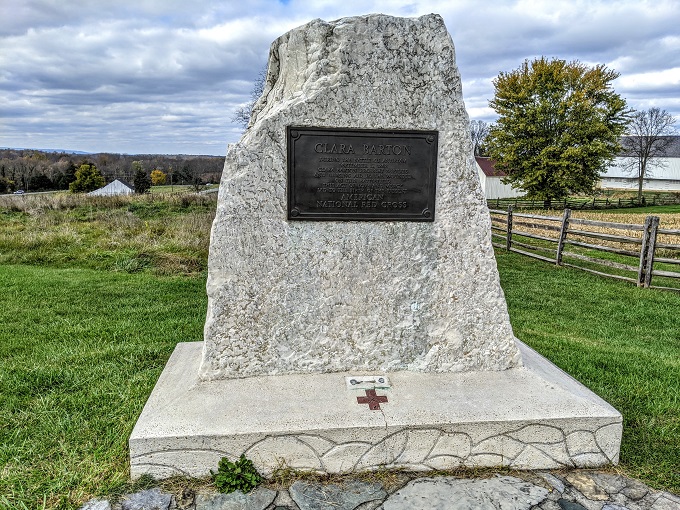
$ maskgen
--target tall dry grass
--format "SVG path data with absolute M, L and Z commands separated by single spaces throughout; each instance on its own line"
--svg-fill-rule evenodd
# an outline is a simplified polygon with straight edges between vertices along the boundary
M 214 192 L 204 194 L 184 192 L 155 194 L 104 196 L 90 196 L 86 194 L 74 194 L 66 192 L 52 193 L 20 195 L 0 195 L 0 212 L 24 212 L 30 214 L 38 214 L 48 211 L 58 211 L 71 210 L 84 207 L 91 207 L 98 210 L 105 209 L 116 209 L 128 206 L 132 204 L 142 204 L 165 203 L 172 207 L 206 206 L 215 203 L 217 196 Z
M 638 213 L 614 213 L 610 211 L 573 211 L 572 217 L 607 222 L 613 222 L 635 224 L 642 225 L 647 215 Z M 659 227 L 663 229 L 680 230 L 680 213 L 654 213 L 650 215 L 658 216 L 660 219 Z M 672 243 L 674 238 L 676 244 L 680 244 L 680 240 L 675 236 L 666 236 L 662 235 L 658 238 L 660 242 L 667 242 Z
M 132 272 L 147 270 L 166 275 L 191 275 L 201 273 L 206 268 L 211 226 L 216 206 L 216 194 L 199 195 L 194 193 L 106 197 L 94 197 L 64 194 L 0 197 L 0 262 L 37 264 L 64 267 L 84 267 Z

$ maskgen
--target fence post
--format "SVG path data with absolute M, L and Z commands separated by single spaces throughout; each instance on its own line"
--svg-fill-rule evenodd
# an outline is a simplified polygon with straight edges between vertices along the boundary
M 653 266 L 656 244 L 657 233 L 660 219 L 656 216 L 651 216 L 650 231 L 648 238 L 646 259 L 646 263 L 644 281 L 644 287 L 646 288 L 650 287 L 653 274 Z
M 508 205 L 507 221 L 507 225 L 506 246 L 506 250 L 510 251 L 512 243 L 512 233 L 513 213 L 513 209 L 512 205 Z
M 640 250 L 639 264 L 637 280 L 637 287 L 644 287 L 644 273 L 646 265 L 645 259 L 647 252 L 647 246 L 651 222 L 651 216 L 647 216 L 644 223 L 643 228 L 643 232 L 641 245 Z
M 647 264 L 647 259 L 649 251 L 649 242 L 651 237 L 653 216 L 647 216 L 644 223 L 642 240 L 640 250 L 637 284 L 638 287 L 645 287 Z
M 566 207 L 563 212 L 562 222 L 559 237 L 556 255 L 556 265 L 562 265 L 562 257 L 565 240 L 568 232 L 569 225 L 569 221 L 571 210 Z

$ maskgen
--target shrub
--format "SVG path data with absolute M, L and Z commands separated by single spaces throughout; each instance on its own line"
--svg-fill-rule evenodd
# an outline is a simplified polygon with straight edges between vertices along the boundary
M 69 188 L 72 193 L 86 193 L 95 190 L 104 186 L 105 181 L 101 173 L 94 164 L 83 163 L 75 173 L 76 180 L 69 184 Z
M 135 193 L 141 194 L 149 192 L 152 184 L 151 178 L 147 175 L 145 171 L 141 169 L 138 169 L 135 174 L 133 180 L 134 187 L 135 189 Z
M 166 183 L 167 174 L 158 169 L 154 169 L 151 173 L 150 178 L 151 176 L 152 185 L 156 186 L 163 185 Z
M 9 193 L 13 190 L 15 185 L 14 181 L 12 181 L 4 177 L 0 177 L 0 193 Z
M 262 478 L 255 468 L 251 460 L 247 459 L 243 453 L 235 463 L 231 462 L 224 456 L 220 461 L 218 467 L 218 472 L 213 474 L 214 483 L 219 491 L 225 493 L 230 493 L 239 490 L 244 493 L 251 492 L 262 480 Z

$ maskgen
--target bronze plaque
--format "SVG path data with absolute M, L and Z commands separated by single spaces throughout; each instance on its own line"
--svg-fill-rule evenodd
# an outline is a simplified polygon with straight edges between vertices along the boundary
M 288 220 L 347 220 L 434 221 L 438 131 L 365 130 L 287 127 L 288 173 Z

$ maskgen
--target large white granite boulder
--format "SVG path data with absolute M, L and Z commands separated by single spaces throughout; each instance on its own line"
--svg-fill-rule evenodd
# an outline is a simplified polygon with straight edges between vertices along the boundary
M 315 20 L 282 36 L 272 44 L 264 93 L 257 103 L 247 132 L 227 154 L 212 233 L 207 288 L 209 300 L 200 378 L 206 379 L 233 378 L 271 374 L 353 371 L 396 371 L 448 372 L 509 369 L 521 364 L 499 280 L 491 242 L 490 220 L 476 172 L 453 43 L 440 16 L 430 15 L 412 19 L 372 15 L 329 21 Z M 360 221 L 287 221 L 287 201 L 286 126 L 439 131 L 435 218 L 433 222 Z

